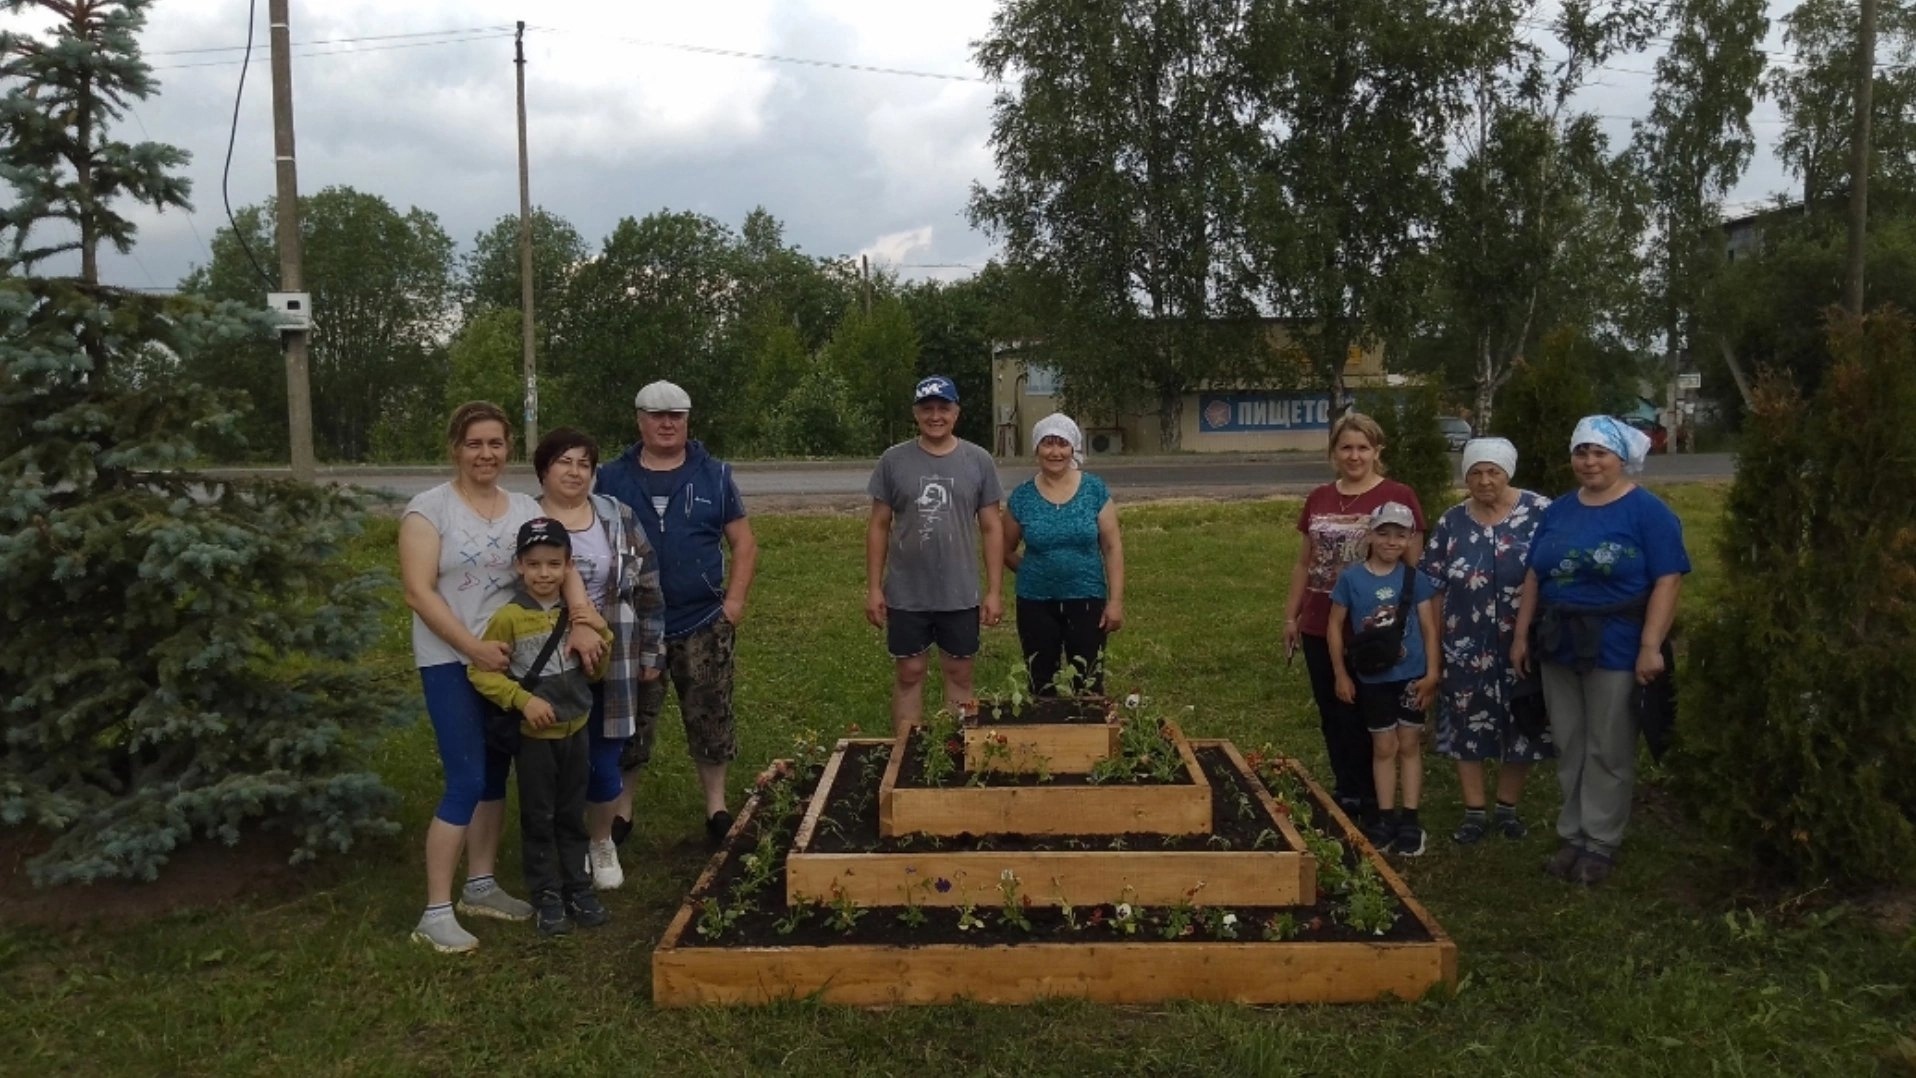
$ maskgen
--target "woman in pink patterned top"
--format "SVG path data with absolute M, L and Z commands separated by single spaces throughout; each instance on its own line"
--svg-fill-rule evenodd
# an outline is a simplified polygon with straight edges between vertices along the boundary
M 1387 478 L 1381 457 L 1385 447 L 1381 427 L 1368 416 L 1353 411 L 1333 422 L 1329 439 L 1329 454 L 1337 478 L 1313 490 L 1306 498 L 1297 526 L 1304 539 L 1292 570 L 1283 631 L 1287 663 L 1300 649 L 1304 655 L 1339 802 L 1345 810 L 1366 817 L 1375 812 L 1376 796 L 1372 777 L 1370 740 L 1358 708 L 1336 698 L 1336 679 L 1326 638 L 1332 590 L 1342 569 L 1363 557 L 1370 511 L 1391 500 L 1411 507 L 1416 523 L 1415 545 L 1427 528 L 1420 504 L 1412 488 Z

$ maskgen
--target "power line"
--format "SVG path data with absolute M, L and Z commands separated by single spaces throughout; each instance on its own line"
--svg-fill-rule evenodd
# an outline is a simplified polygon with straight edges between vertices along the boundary
M 297 56 L 304 58 L 346 55 L 356 55 L 402 49 L 462 44 L 471 42 L 497 40 L 510 35 L 510 30 L 498 33 L 487 33 L 439 40 L 408 42 L 362 47 L 339 48 L 300 52 Z M 216 60 L 160 66 L 152 69 L 157 71 L 241 65 L 250 64 L 250 55 L 244 60 Z
M 481 26 L 394 34 L 366 35 L 323 39 L 293 43 L 294 47 L 302 47 L 332 45 L 371 41 L 385 41 L 489 32 L 511 32 L 512 26 Z M 249 50 L 248 44 L 148 51 L 147 55 L 154 56 L 194 55 L 223 52 L 244 52 Z
M 194 214 L 190 208 L 181 211 L 196 239 L 207 255 L 209 269 L 213 260 L 213 253 L 210 245 L 198 230 Z M 134 119 L 141 131 L 144 139 L 149 142 L 155 141 L 135 108 L 129 103 L 128 112 Z
M 241 62 L 241 68 L 221 180 L 222 202 L 234 236 L 246 258 L 269 292 L 274 288 L 273 281 L 260 266 L 236 221 L 230 203 L 229 186 L 230 172 L 237 135 L 237 129 L 247 73 L 249 69 L 257 5 L 257 0 L 249 0 L 246 53 Z
M 991 80 L 979 76 L 908 69 L 805 57 L 799 57 L 603 34 L 595 32 L 554 27 L 527 26 L 529 31 L 568 34 L 589 34 L 599 40 L 607 40 L 696 54 L 896 76 L 966 83 L 991 84 Z

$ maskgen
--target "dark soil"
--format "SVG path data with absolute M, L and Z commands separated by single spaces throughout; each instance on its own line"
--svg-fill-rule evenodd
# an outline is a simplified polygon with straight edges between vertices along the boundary
M 939 787 L 948 789 L 974 785 L 990 787 L 1038 786 L 1079 787 L 1093 784 L 1086 774 L 1057 773 L 1041 778 L 1033 771 L 986 771 L 982 777 L 964 767 L 964 755 L 961 744 L 955 738 L 946 748 L 955 769 Z M 927 735 L 924 727 L 914 727 L 907 743 L 907 755 L 900 768 L 897 785 L 907 788 L 932 788 L 925 778 L 924 761 L 924 739 Z M 1193 782 L 1180 765 L 1176 780 L 1168 783 L 1160 783 L 1151 778 L 1141 776 L 1129 781 L 1141 785 L 1189 785 Z M 1109 780 L 1102 785 L 1120 785 L 1122 780 Z
M 114 881 L 41 888 L 33 885 L 26 864 L 49 847 L 53 838 L 44 832 L 14 829 L 0 832 L 0 922 L 57 929 L 102 922 L 136 924 L 178 913 L 214 908 L 246 900 L 275 901 L 307 891 L 321 875 L 330 879 L 333 873 L 324 866 L 289 864 L 294 839 L 286 835 L 260 832 L 247 833 L 235 847 L 205 838 L 173 853 L 154 882 Z
M 710 885 L 689 896 L 695 915 L 678 942 L 680 946 L 775 947 L 857 944 L 913 947 L 934 944 L 994 945 L 1033 942 L 1121 942 L 1261 940 L 1267 923 L 1287 916 L 1297 925 L 1294 940 L 1320 942 L 1409 942 L 1430 940 L 1421 922 L 1400 909 L 1392 927 L 1381 935 L 1355 931 L 1337 921 L 1338 904 L 1321 894 L 1314 904 L 1289 907 L 1239 907 L 1214 912 L 1236 916 L 1235 936 L 1215 934 L 1207 928 L 1202 909 L 1184 912 L 1168 907 L 1134 908 L 1137 931 L 1129 934 L 1117 929 L 1117 901 L 1076 907 L 1068 920 L 1063 910 L 1032 904 L 1031 894 L 1017 894 L 1010 903 L 1031 928 L 1019 927 L 999 905 L 968 911 L 983 923 L 965 930 L 959 927 L 963 909 L 891 906 L 839 910 L 829 905 L 811 907 L 795 916 L 785 902 L 783 860 L 809 797 L 815 792 L 819 768 L 794 778 L 802 795 L 791 812 L 779 820 L 764 819 L 757 812 L 726 849 L 724 862 Z M 753 850 L 767 827 L 775 831 L 780 866 L 755 893 L 742 893 L 743 856 Z M 715 899 L 718 911 L 737 915 L 710 938 L 697 931 L 703 902 Z M 867 770 L 862 760 L 841 768 L 841 775 L 857 779 Z M 1309 816 L 1331 822 L 1328 810 L 1312 801 Z M 1345 865 L 1353 868 L 1359 859 L 1345 843 Z M 875 839 L 876 796 L 868 807 Z M 1190 916 L 1190 925 L 1179 929 L 1179 917 Z
M 1043 696 L 1026 702 L 1014 711 L 1010 706 L 985 699 L 979 700 L 979 713 L 967 719 L 967 724 L 985 726 L 1003 724 L 1038 725 L 1055 724 L 1104 724 L 1112 713 L 1112 703 L 1102 696 L 1066 697 Z
M 1047 835 L 1014 835 L 882 838 L 878 833 L 878 791 L 890 746 L 850 744 L 807 853 L 901 852 L 930 849 L 961 851 L 1004 850 L 1104 850 L 1120 848 L 1150 850 L 1288 850 L 1292 848 L 1265 813 L 1249 780 L 1233 766 L 1223 749 L 1199 748 L 1194 753 L 1211 785 L 1215 839 L 1203 836 L 1146 834 L 1071 836 Z

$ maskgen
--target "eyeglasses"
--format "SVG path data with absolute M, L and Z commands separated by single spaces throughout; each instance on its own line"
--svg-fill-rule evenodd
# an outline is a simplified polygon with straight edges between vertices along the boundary
M 677 422 L 683 422 L 689 413 L 680 409 L 679 411 L 646 411 L 641 413 L 657 420 Z

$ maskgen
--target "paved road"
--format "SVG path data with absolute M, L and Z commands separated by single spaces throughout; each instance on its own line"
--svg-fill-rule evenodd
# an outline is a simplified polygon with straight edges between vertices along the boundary
M 1273 494 L 1301 494 L 1328 478 L 1329 468 L 1321 456 L 1301 454 L 1230 454 L 1098 459 L 1090 463 L 1119 499 L 1132 501 L 1167 497 L 1250 498 Z M 759 509 L 863 509 L 871 462 L 741 462 L 734 469 L 741 490 Z M 321 479 L 352 484 L 405 499 L 445 480 L 448 471 L 440 468 L 368 468 L 322 469 Z M 1733 477 L 1734 458 L 1728 453 L 1653 457 L 1643 478 L 1653 481 L 1727 480 Z M 999 465 L 999 475 L 1007 490 L 1030 475 L 1034 466 L 1021 461 Z M 536 494 L 530 467 L 516 466 L 508 471 L 507 487 Z

